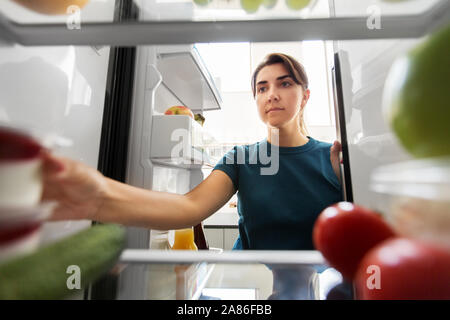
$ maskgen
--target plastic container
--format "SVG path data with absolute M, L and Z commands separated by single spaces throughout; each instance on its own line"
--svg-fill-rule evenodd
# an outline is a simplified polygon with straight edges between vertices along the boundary
M 45 203 L 38 206 L 29 208 L 25 207 L 19 208 L 0 208 L 0 263 L 18 256 L 31 253 L 38 248 L 40 243 L 42 230 L 42 224 L 44 223 L 45 219 L 49 217 L 56 203 Z
M 61 147 L 66 147 L 72 145 L 72 141 L 68 139 L 53 133 L 44 133 L 32 128 L 27 128 L 16 126 L 0 122 L 0 208 L 30 207 L 39 205 L 43 189 L 42 174 L 42 151 L 45 149 L 55 149 Z
M 26 225 L 14 228 L 0 228 L 0 263 L 13 258 L 26 254 L 31 253 L 38 248 L 40 241 L 41 234 L 42 228 L 42 224 L 38 223 L 34 224 Z
M 372 173 L 371 182 L 371 189 L 381 195 L 379 203 L 386 220 L 399 235 L 420 239 L 444 246 L 450 250 L 450 157 L 420 160 L 413 160 L 380 167 Z
M 0 207 L 28 206 L 33 206 L 38 204 L 42 193 L 41 154 L 42 147 L 38 142 L 31 137 L 19 131 L 10 128 L 0 127 Z

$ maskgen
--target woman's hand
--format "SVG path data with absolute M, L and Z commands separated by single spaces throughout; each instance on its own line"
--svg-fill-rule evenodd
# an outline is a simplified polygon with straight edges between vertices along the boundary
M 96 214 L 102 206 L 107 184 L 107 179 L 98 171 L 79 162 L 65 158 L 56 156 L 49 153 L 45 152 L 43 156 L 43 177 L 44 187 L 42 200 L 54 200 L 58 202 L 58 206 L 54 211 L 51 220 L 79 220 L 84 219 L 95 220 Z
M 340 168 L 340 162 L 341 164 L 340 157 L 340 152 L 342 151 L 342 147 L 340 142 L 336 140 L 333 144 L 330 149 L 330 160 L 334 171 L 339 180 L 340 183 L 341 181 Z

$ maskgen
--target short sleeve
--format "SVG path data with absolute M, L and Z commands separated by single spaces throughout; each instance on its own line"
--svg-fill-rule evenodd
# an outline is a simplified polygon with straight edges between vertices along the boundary
M 237 162 L 236 151 L 237 147 L 235 145 L 235 147 L 226 153 L 222 158 L 215 166 L 213 170 L 220 170 L 227 174 L 230 178 L 232 181 L 236 191 L 237 189 L 238 191 L 238 167 Z

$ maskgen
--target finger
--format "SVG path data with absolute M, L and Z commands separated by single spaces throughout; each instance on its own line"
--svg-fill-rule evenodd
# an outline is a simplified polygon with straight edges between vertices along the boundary
M 338 155 L 339 151 L 340 151 L 338 146 L 335 141 L 331 147 L 330 150 L 330 157 L 336 157 Z
M 334 140 L 333 146 L 334 150 L 338 151 L 338 152 L 342 150 L 342 147 L 340 142 L 336 140 L 335 142 Z

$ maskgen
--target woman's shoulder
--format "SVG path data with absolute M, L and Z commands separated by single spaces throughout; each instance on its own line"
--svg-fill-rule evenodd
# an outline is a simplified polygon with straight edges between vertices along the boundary
M 332 143 L 327 142 L 319 140 L 313 139 L 314 145 L 314 146 L 312 149 L 314 153 L 323 155 L 324 156 L 329 157 L 331 146 L 332 148 Z
M 316 148 L 323 149 L 329 149 L 332 145 L 332 143 L 327 142 L 315 139 L 311 137 L 309 138 L 312 139 L 315 144 Z

